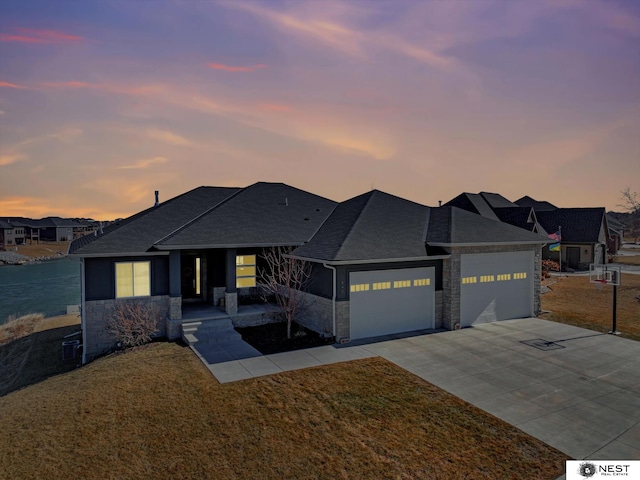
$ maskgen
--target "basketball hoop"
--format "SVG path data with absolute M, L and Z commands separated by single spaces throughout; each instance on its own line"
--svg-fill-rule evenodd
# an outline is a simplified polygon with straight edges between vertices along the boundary
M 590 280 L 591 283 L 596 283 L 600 289 L 603 285 L 613 285 L 613 308 L 612 329 L 609 333 L 616 335 L 620 335 L 617 329 L 617 288 L 620 284 L 621 276 L 621 271 L 620 266 L 605 265 L 599 264 L 591 264 L 589 272 Z

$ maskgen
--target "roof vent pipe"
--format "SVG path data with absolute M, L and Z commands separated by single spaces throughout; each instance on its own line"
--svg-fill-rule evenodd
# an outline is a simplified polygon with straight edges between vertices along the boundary
M 442 200 L 438 200 L 439 206 L 440 208 L 442 205 Z
M 154 193 L 155 193 L 155 202 L 154 207 L 157 207 L 159 204 L 159 191 L 156 190 Z

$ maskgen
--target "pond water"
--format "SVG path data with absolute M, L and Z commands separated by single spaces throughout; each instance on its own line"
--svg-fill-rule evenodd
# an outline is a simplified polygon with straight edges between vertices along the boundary
M 5 323 L 9 314 L 18 316 L 30 313 L 42 313 L 46 316 L 65 314 L 67 305 L 76 305 L 80 303 L 81 296 L 80 289 L 80 263 L 79 259 L 64 258 L 59 260 L 54 260 L 31 264 L 0 266 L 0 324 Z

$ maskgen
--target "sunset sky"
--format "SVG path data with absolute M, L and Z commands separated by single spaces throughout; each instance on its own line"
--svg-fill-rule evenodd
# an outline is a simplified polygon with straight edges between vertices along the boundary
M 128 216 L 153 204 L 155 189 L 163 201 L 198 186 L 246 186 L 258 181 L 284 182 L 340 202 L 374 188 L 432 206 L 466 192 L 494 191 L 514 200 L 525 195 L 566 207 L 604 206 L 619 211 L 620 191 L 627 186 L 640 193 L 640 2 L 621 0 L 471 0 L 399 1 L 393 0 L 296 1 L 114 0 L 1 0 L 0 5 L 0 216 L 41 217 L 51 215 L 105 219 Z

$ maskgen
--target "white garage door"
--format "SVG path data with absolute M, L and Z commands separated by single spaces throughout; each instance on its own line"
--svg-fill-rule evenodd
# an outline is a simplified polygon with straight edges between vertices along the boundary
M 417 330 L 434 328 L 435 318 L 435 267 L 430 267 L 418 268 L 353 272 L 349 274 L 350 290 L 350 338 L 356 339 Z
M 533 316 L 533 306 L 534 256 L 533 251 L 519 252 L 484 254 L 469 254 L 461 256 L 461 326 L 467 326 L 499 320 L 528 317 Z

